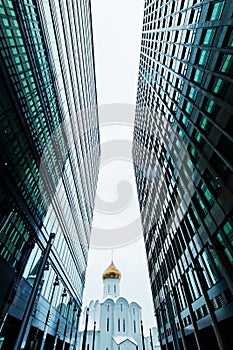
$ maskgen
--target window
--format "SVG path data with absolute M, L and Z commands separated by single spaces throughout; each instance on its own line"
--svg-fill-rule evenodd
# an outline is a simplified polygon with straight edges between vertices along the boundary
M 183 125 L 187 127 L 189 123 L 188 118 L 184 115 L 182 115 L 182 117 L 181 121 Z
M 233 253 L 231 247 L 230 248 L 226 239 L 223 234 L 219 232 L 217 235 L 217 239 L 220 244 L 221 245 L 224 252 L 225 257 L 232 265 L 233 263 Z
M 199 156 L 195 148 L 191 145 L 190 144 L 189 149 L 190 153 L 193 159 L 193 161 L 194 159 L 196 163 L 197 162 L 199 158 Z
M 107 318 L 106 322 L 107 320 L 106 325 L 106 331 L 109 332 L 109 318 Z
M 202 66 L 205 66 L 207 63 L 209 56 L 210 52 L 206 50 L 199 50 L 199 52 L 197 56 L 197 63 Z
M 215 106 L 215 102 L 211 99 L 208 99 L 205 105 L 205 110 L 209 113 L 211 114 L 213 111 Z
M 209 205 L 212 206 L 214 202 L 214 199 L 212 195 L 207 187 L 204 183 L 202 183 L 201 188 L 202 191 Z
M 114 293 L 116 293 L 116 285 L 114 285 Z
M 118 332 L 120 332 L 120 319 L 118 319 Z
M 187 102 L 185 107 L 185 111 L 189 114 L 191 114 L 193 107 L 192 103 L 188 102 Z
M 220 185 L 218 176 L 215 175 L 215 177 L 207 168 L 204 174 L 204 177 L 206 181 L 206 183 L 208 183 L 211 188 L 212 191 L 216 194 L 220 193 L 221 191 L 221 185 Z
M 224 42 L 224 46 L 229 47 L 233 47 L 233 27 L 229 27 L 226 33 Z
M 133 324 L 133 330 L 135 334 L 136 332 L 136 321 L 134 319 Z
M 195 100 L 197 96 L 197 92 L 196 88 L 192 87 L 190 87 L 188 97 L 189 95 L 190 99 Z
M 212 85 L 212 90 L 215 94 L 219 94 L 222 89 L 224 82 L 222 79 L 218 78 L 214 78 Z
M 226 73 L 230 72 L 232 65 L 233 60 L 233 56 L 229 54 L 224 54 L 222 57 L 222 59 L 220 63 L 220 66 L 219 71 L 225 73 Z
M 123 331 L 124 333 L 126 329 L 125 328 L 125 319 L 123 319 Z
M 204 45 L 211 45 L 213 41 L 215 33 L 215 29 L 204 29 L 203 31 L 202 38 L 202 42 L 200 42 Z
M 208 120 L 205 116 L 201 116 L 200 123 L 199 121 L 199 126 L 205 131 L 209 130 L 209 128 L 210 124 Z
M 223 229 L 229 240 L 232 246 L 233 246 L 233 226 L 228 220 L 225 225 L 224 224 Z
M 204 215 L 206 215 L 208 210 L 207 209 L 204 203 L 199 195 L 200 194 L 196 194 L 196 196 L 197 202 L 199 206 L 203 212 Z
M 207 16 L 207 20 L 213 21 L 215 20 L 219 20 L 221 17 L 225 1 L 217 1 L 219 2 L 212 3 L 210 4 L 209 11 Z
M 208 274 L 210 278 L 211 282 L 212 285 L 219 281 L 219 274 L 216 265 L 215 265 L 213 257 L 210 253 L 207 247 L 206 247 L 203 252 L 202 256 L 204 263 L 204 269 Z
M 194 74 L 193 79 L 196 83 L 201 83 L 204 73 L 204 72 L 198 69 L 196 69 Z
M 197 142 L 201 144 L 203 140 L 202 135 L 196 130 L 195 134 L 195 138 Z

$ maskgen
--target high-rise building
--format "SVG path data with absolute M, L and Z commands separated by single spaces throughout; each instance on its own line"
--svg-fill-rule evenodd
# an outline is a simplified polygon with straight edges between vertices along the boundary
M 92 29 L 90 1 L 1 0 L 0 5 L 0 110 L 1 145 L 0 160 L 1 165 L 0 178 L 0 272 L 1 349 L 13 349 L 17 340 L 16 348 L 47 349 L 63 349 L 74 342 L 80 313 L 95 195 L 99 165 L 99 137 Z
M 135 172 L 152 292 L 160 339 L 162 349 L 231 349 L 233 342 L 233 216 L 232 206 L 233 200 L 232 151 L 233 74 L 233 1 L 172 0 L 162 1 L 145 0 L 134 133 L 133 152 Z

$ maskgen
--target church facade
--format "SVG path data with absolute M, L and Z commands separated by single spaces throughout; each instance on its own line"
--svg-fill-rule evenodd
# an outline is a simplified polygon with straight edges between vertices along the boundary
M 103 274 L 103 286 L 104 292 L 102 301 L 97 300 L 90 302 L 88 307 L 84 310 L 78 338 L 78 350 L 151 350 L 158 349 L 154 346 L 152 347 L 153 340 L 149 342 L 144 337 L 141 311 L 141 307 L 138 303 L 134 302 L 129 303 L 125 298 L 120 296 L 120 284 L 121 274 L 112 261 L 110 265 Z

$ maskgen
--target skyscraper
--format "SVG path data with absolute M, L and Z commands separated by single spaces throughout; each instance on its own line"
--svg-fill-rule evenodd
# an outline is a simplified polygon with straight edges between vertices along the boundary
M 147 1 L 145 2 L 138 85 L 133 150 L 133 155 L 137 187 L 154 304 L 162 349 L 231 349 L 233 341 L 232 329 L 233 323 L 233 252 L 232 189 L 232 123 L 230 119 L 233 109 L 232 99 L 233 87 L 232 81 L 233 67 L 233 4 L 231 0 L 221 1 L 203 1 L 199 0 L 183 1 Z
M 64 1 L 5 0 L 0 2 L 0 105 L 1 145 L 0 198 L 1 208 L 0 261 L 1 270 L 0 279 L 1 349 L 13 349 L 14 343 L 21 331 L 21 339 L 17 345 L 21 348 L 63 348 L 75 340 L 84 284 L 90 233 L 99 165 L 99 137 L 92 29 L 90 1 Z M 22 330 L 22 320 L 29 311 L 28 326 Z M 31 306 L 33 287 L 39 284 Z

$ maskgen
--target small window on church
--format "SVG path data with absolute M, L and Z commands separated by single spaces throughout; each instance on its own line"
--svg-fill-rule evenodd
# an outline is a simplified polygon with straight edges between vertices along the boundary
M 125 319 L 123 319 L 123 332 L 125 332 Z
M 121 313 L 123 310 L 123 304 L 120 304 Z
M 135 308 L 133 308 L 133 314 L 135 314 Z
M 136 321 L 134 319 L 133 324 L 133 330 L 135 334 L 136 332 Z
M 116 293 L 116 285 L 114 285 L 114 293 Z
M 120 319 L 118 319 L 118 332 L 120 332 Z
M 106 329 L 107 332 L 109 332 L 109 318 L 107 318 Z
M 107 308 L 107 310 L 108 312 L 110 307 L 108 303 Z

